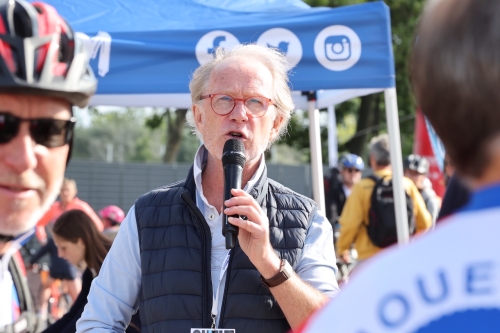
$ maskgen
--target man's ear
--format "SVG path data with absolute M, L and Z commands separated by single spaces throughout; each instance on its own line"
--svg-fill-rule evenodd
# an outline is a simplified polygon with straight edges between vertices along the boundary
M 276 117 L 274 121 L 273 126 L 271 129 L 270 137 L 270 141 L 273 141 L 278 135 L 282 124 L 284 120 L 282 116 L 278 115 L 276 115 Z
M 199 106 L 195 104 L 192 105 L 192 110 L 194 119 L 197 126 L 202 122 L 202 119 L 201 110 Z

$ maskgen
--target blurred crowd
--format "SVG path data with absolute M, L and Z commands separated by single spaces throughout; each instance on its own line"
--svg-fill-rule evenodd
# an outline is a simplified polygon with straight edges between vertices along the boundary
M 384 248 L 396 243 L 397 235 L 394 208 L 394 198 L 392 190 L 392 170 L 390 161 L 389 138 L 385 134 L 373 138 L 369 145 L 369 155 L 366 167 L 362 157 L 355 154 L 348 153 L 341 156 L 336 167 L 331 168 L 329 174 L 324 179 L 326 215 L 334 230 L 334 240 L 339 271 L 337 277 L 340 282 L 347 282 L 350 271 L 374 255 Z M 409 232 L 413 235 L 431 230 L 439 220 L 455 211 L 467 202 L 469 193 L 466 187 L 454 176 L 454 169 L 447 155 L 445 159 L 443 169 L 445 185 L 451 188 L 448 192 L 443 206 L 443 198 L 437 195 L 429 178 L 430 164 L 428 159 L 417 154 L 412 154 L 405 157 L 403 161 L 404 177 L 403 182 L 405 193 Z M 373 225 L 380 224 L 390 224 L 378 228 Z
M 117 206 L 111 205 L 104 207 L 96 214 L 89 204 L 77 197 L 78 190 L 76 180 L 64 178 L 59 195 L 59 201 L 54 202 L 50 208 L 38 222 L 36 226 L 35 236 L 28 241 L 21 250 L 25 264 L 28 270 L 28 276 L 30 288 L 34 297 L 38 320 L 38 332 L 54 323 L 65 315 L 81 294 L 85 300 L 90 285 L 88 276 L 84 276 L 88 265 L 84 256 L 73 243 L 78 244 L 78 238 L 82 243 L 84 233 L 81 228 L 90 230 L 93 238 L 85 239 L 87 243 L 82 245 L 94 254 L 99 248 L 99 243 L 104 244 L 105 248 L 100 259 L 101 264 L 105 256 L 118 232 L 121 223 L 125 217 L 123 210 Z M 49 332 L 59 332 L 63 330 L 62 322 L 55 326 L 51 326 Z M 71 230 L 75 236 L 60 237 L 65 233 L 65 229 Z M 54 229 L 58 221 L 62 227 Z M 89 221 L 94 226 L 89 226 Z M 86 284 L 81 282 L 86 280 Z

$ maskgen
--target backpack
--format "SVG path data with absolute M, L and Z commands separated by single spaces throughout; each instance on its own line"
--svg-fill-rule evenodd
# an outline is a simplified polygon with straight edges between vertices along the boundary
M 373 244 L 381 248 L 387 247 L 397 242 L 396 216 L 395 212 L 392 179 L 388 180 L 373 175 L 368 177 L 376 182 L 371 196 L 371 204 L 369 212 L 369 219 L 367 229 L 368 235 Z M 410 235 L 415 234 L 415 219 L 413 207 L 413 202 L 410 197 L 405 191 L 406 204 L 408 220 L 408 224 Z

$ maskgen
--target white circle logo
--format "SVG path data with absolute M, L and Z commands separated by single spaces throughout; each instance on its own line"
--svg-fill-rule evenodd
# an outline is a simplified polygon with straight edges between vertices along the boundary
M 362 47 L 361 42 L 358 36 L 353 30 L 346 26 L 338 25 L 330 26 L 322 30 L 315 39 L 314 50 L 316 57 L 319 63 L 326 68 L 333 71 L 343 71 L 349 69 L 357 63 L 361 55 Z
M 288 69 L 295 67 L 301 60 L 303 51 L 301 43 L 298 37 L 294 33 L 289 30 L 282 28 L 273 28 L 265 32 L 258 38 L 257 43 L 259 45 L 270 47 L 278 49 L 285 55 L 288 62 Z
M 196 57 L 201 66 L 213 59 L 213 54 L 216 48 L 220 47 L 228 49 L 232 48 L 240 43 L 236 37 L 230 33 L 226 31 L 220 30 L 216 30 L 208 33 L 201 37 L 196 46 L 195 51 Z

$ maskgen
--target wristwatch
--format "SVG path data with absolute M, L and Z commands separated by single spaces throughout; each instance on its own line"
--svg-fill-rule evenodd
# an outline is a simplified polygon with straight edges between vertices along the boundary
M 264 286 L 268 288 L 275 287 L 279 285 L 287 280 L 291 277 L 293 273 L 293 269 L 286 259 L 281 259 L 280 267 L 280 271 L 273 277 L 269 279 L 265 279 L 261 274 L 261 282 Z

